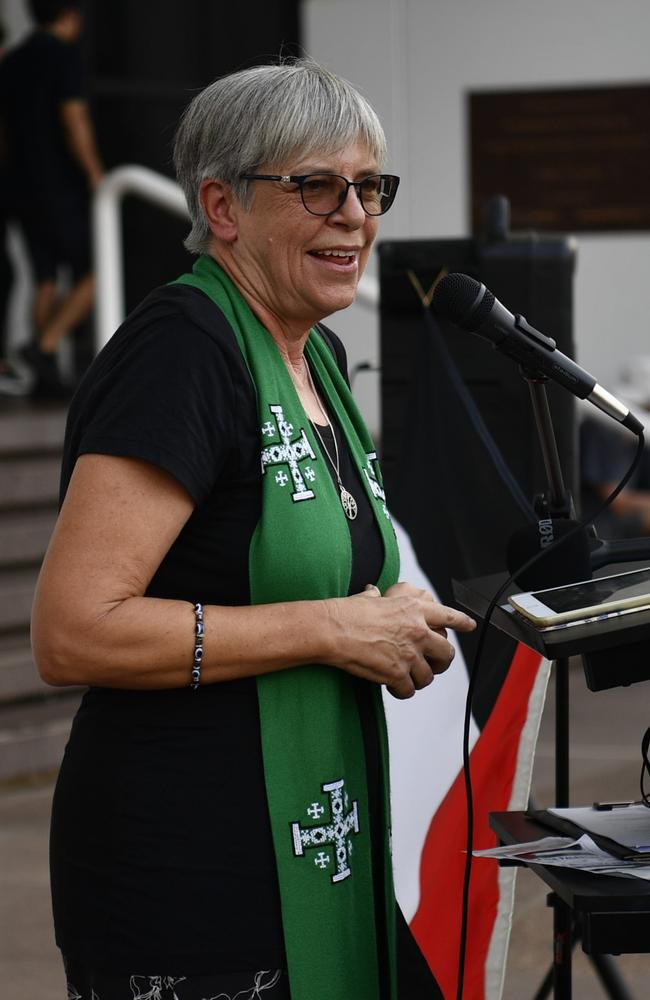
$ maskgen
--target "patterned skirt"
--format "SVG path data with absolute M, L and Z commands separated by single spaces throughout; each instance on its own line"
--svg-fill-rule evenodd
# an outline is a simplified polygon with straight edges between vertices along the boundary
M 64 959 L 68 993 L 67 1000 L 259 1000 L 290 1000 L 290 995 L 287 975 L 281 970 L 263 970 L 256 972 L 247 972 L 183 976 L 95 973 L 74 962 Z

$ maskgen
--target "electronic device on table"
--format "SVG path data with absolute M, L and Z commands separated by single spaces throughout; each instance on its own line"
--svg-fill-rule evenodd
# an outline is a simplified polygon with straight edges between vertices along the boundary
M 607 616 L 650 607 L 650 567 L 642 569 L 578 582 L 564 586 L 511 595 L 508 600 L 514 609 L 538 627 L 550 627 L 567 622 L 579 621 L 598 616 Z

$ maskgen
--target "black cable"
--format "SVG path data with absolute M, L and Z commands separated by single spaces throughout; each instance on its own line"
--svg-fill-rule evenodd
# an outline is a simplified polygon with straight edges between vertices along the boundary
M 645 777 L 646 773 L 650 774 L 650 760 L 648 754 L 650 746 L 650 727 L 645 732 L 642 738 L 641 747 L 642 764 L 640 778 L 640 788 L 641 800 L 646 807 L 650 807 L 650 796 L 645 790 Z
M 594 513 L 583 519 L 571 530 L 547 547 L 536 553 L 507 578 L 491 600 L 481 626 L 471 669 L 466 700 L 463 733 L 463 761 L 464 783 L 467 809 L 466 842 L 466 858 L 463 885 L 458 970 L 458 978 L 456 1000 L 462 1000 L 464 981 L 464 971 L 468 928 L 469 906 L 469 893 L 471 877 L 474 824 L 473 795 L 471 779 L 469 741 L 472 703 L 481 657 L 491 618 L 501 598 L 514 579 L 589 525 L 611 504 L 625 487 L 634 473 L 641 459 L 645 442 L 644 435 L 639 434 L 636 453 L 628 470 L 619 483 Z
M 509 468 L 480 411 L 451 356 L 438 323 L 428 308 L 423 310 L 425 322 L 431 334 L 431 342 L 438 355 L 446 376 L 464 407 L 474 429 L 490 457 L 497 472 L 515 502 L 519 506 L 527 521 L 532 523 L 535 519 L 535 511 L 533 505 L 525 495 L 514 475 Z

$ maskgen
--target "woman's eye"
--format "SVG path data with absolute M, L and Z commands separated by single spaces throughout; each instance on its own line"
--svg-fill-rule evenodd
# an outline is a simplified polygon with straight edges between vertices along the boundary
M 381 180 L 377 177 L 370 177 L 363 181 L 363 190 L 365 194 L 372 195 L 377 195 L 381 193 Z
M 324 191 L 333 186 L 331 179 L 320 177 L 317 178 L 310 178 L 304 182 L 304 189 L 310 193 L 315 193 Z

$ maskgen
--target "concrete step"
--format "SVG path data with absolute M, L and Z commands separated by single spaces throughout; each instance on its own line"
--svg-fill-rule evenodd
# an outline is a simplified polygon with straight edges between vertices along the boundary
M 81 695 L 80 689 L 51 688 L 42 682 L 34 664 L 29 642 L 29 626 L 33 596 L 39 568 L 56 518 L 60 470 L 60 457 L 64 435 L 66 412 L 62 406 L 37 407 L 28 399 L 0 399 L 0 783 L 10 783 L 57 771 L 73 717 Z
M 33 596 L 39 568 L 30 567 L 14 569 L 0 573 L 0 634 L 28 628 L 30 620 Z
M 45 552 L 56 518 L 56 511 L 53 509 L 4 512 L 0 519 L 0 570 L 11 567 L 39 565 Z
M 0 636 L 0 712 L 4 704 L 38 696 L 54 696 L 60 690 L 48 686 L 41 679 L 33 660 L 28 632 L 20 632 Z
M 59 453 L 62 448 L 65 428 L 66 410 L 60 406 L 39 408 L 27 400 L 5 400 L 7 407 L 10 402 L 12 408 L 0 410 L 0 455 L 16 455 L 30 453 Z
M 49 697 L 27 703 L 3 707 L 0 711 L 0 783 L 14 782 L 30 776 L 55 772 L 59 767 L 68 737 L 72 721 L 82 694 L 77 688 L 56 697 Z
M 48 455 L 39 457 L 26 457 L 0 458 L 0 511 L 30 507 L 56 507 L 58 500 L 60 469 L 61 461 L 59 455 Z

